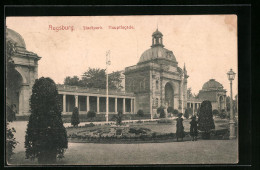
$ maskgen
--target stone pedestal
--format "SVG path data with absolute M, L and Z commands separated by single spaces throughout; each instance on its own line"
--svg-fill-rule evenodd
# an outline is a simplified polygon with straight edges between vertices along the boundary
M 229 125 L 230 123 L 230 134 L 229 139 L 235 139 L 236 138 L 235 131 L 235 121 L 234 120 L 230 120 Z

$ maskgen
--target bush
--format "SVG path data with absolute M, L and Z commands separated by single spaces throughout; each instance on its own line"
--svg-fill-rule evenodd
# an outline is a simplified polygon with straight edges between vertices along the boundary
M 7 122 L 6 127 L 6 151 L 7 161 L 10 161 L 11 157 L 14 153 L 13 151 L 18 142 L 16 141 L 14 137 L 14 133 L 16 132 L 14 128 L 8 128 L 8 124 L 9 125 Z
M 159 118 L 160 117 L 161 118 L 165 118 L 166 116 L 165 111 L 164 113 L 164 108 L 162 106 L 157 109 L 157 114 L 160 114 Z
M 176 116 L 179 114 L 179 111 L 175 109 L 174 108 L 173 114 Z
M 201 105 L 198 117 L 198 130 L 203 131 L 207 134 L 209 133 L 211 129 L 215 129 L 215 126 L 213 118 L 212 110 L 212 106 L 210 101 L 203 101 Z M 208 135 L 204 135 L 207 136 L 208 136 Z
M 30 103 L 31 113 L 27 127 L 25 138 L 26 159 L 30 158 L 33 159 L 37 158 L 40 164 L 52 163 L 56 163 L 56 158 L 62 158 L 66 149 L 68 148 L 68 143 L 66 130 L 63 124 L 61 116 L 62 109 L 60 100 L 58 94 L 57 87 L 52 79 L 48 78 L 41 77 L 40 79 L 36 79 L 35 84 L 33 85 L 31 98 L 30 99 Z
M 223 119 L 227 118 L 227 114 L 225 110 L 223 109 L 219 115 L 220 118 Z
M 10 122 L 14 122 L 12 121 L 16 120 L 16 115 L 17 109 L 16 111 L 16 107 L 13 103 L 10 107 L 7 103 L 6 107 L 7 121 Z
M 92 123 L 88 123 L 90 124 L 85 124 L 85 127 L 94 127 L 96 125 Z
M 115 121 L 117 125 L 121 125 L 122 123 L 123 115 L 122 111 L 119 111 L 118 114 L 113 116 L 112 120 L 114 120 Z
M 187 119 L 191 116 L 189 115 L 192 115 L 192 109 L 190 108 L 186 108 L 188 109 L 185 109 L 184 117 Z
M 79 116 L 79 112 L 77 107 L 74 107 L 73 112 L 71 118 L 71 125 L 75 126 L 73 127 L 78 126 L 79 122 L 80 124 Z
M 137 115 L 140 117 L 144 117 L 144 113 L 143 110 L 139 109 L 141 110 L 138 110 Z
M 219 111 L 216 109 L 215 108 L 212 112 L 213 115 L 215 116 L 219 115 Z
M 173 113 L 174 110 L 173 107 L 168 107 L 167 110 L 168 113 Z
M 96 116 L 96 112 L 94 111 L 88 111 L 87 114 L 87 118 L 90 118 L 92 122 L 93 118 L 97 117 Z

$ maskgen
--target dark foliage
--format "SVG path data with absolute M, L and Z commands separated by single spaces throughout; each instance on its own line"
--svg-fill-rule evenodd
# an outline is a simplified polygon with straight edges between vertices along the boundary
M 179 113 L 179 111 L 175 109 L 174 108 L 173 114 L 177 116 Z
M 10 105 L 12 106 L 6 105 L 6 113 L 7 117 L 6 117 L 8 122 L 14 122 L 12 121 L 16 120 L 17 109 L 16 111 L 15 106 L 14 104 Z
M 203 101 L 201 105 L 198 117 L 198 130 L 203 131 L 206 133 L 210 132 L 211 129 L 215 129 L 215 126 L 213 118 L 212 110 L 212 106 L 210 101 Z
M 171 106 L 167 108 L 167 112 L 169 113 L 173 113 L 174 110 L 173 107 L 172 108 Z
M 26 158 L 34 159 L 38 157 L 38 162 L 41 164 L 51 163 L 55 163 L 57 157 L 60 158 L 64 157 L 65 150 L 68 146 L 67 135 L 66 130 L 63 124 L 61 116 L 62 109 L 61 107 L 61 103 L 59 99 L 57 90 L 56 85 L 52 79 L 48 78 L 41 77 L 40 79 L 36 79 L 35 83 L 32 89 L 32 94 L 30 99 L 30 103 L 31 113 L 27 127 L 25 139 Z
M 7 122 L 6 129 L 6 153 L 7 161 L 10 161 L 11 157 L 14 153 L 13 151 L 18 142 L 16 141 L 14 137 L 14 133 L 16 132 L 14 128 L 8 128 L 8 124 Z
M 192 115 L 192 109 L 190 108 L 186 108 L 188 109 L 185 109 L 184 117 L 187 119 L 191 116 L 189 115 Z
M 121 125 L 122 123 L 123 115 L 122 111 L 118 111 L 118 113 L 116 116 L 115 114 L 113 118 L 112 118 L 116 123 L 117 125 Z
M 222 113 L 219 113 L 219 117 L 222 119 L 223 119 L 227 118 L 227 114 L 225 110 L 224 109 L 220 112 Z
M 138 110 L 137 114 L 139 117 L 143 117 L 144 115 L 144 114 L 143 110 L 139 109 L 141 110 Z
M 214 115 L 215 116 L 219 115 L 219 111 L 215 109 L 212 111 L 213 116 Z
M 160 114 L 160 118 L 165 118 L 166 116 L 165 111 L 164 113 L 164 109 L 161 105 L 161 107 L 157 108 L 157 114 Z
M 91 118 L 89 119 L 94 120 L 92 119 L 96 117 L 96 112 L 94 111 L 88 111 L 87 114 L 87 118 Z
M 79 116 L 79 112 L 77 107 L 74 107 L 73 112 L 71 118 L 71 125 L 75 126 L 73 127 L 78 126 L 79 122 L 80 124 Z

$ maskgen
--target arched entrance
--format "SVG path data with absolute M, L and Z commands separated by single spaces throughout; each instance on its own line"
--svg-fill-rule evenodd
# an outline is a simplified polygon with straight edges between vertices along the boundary
M 10 77 L 6 77 L 6 103 L 7 107 L 13 108 L 11 109 L 15 111 L 16 111 L 17 115 L 19 112 L 19 110 L 21 106 L 20 102 L 21 94 L 21 88 L 23 81 L 23 79 L 21 75 L 18 71 L 15 70 L 14 69 L 10 75 Z
M 174 90 L 171 84 L 168 82 L 167 84 L 166 82 L 165 89 L 165 103 L 167 107 L 173 107 L 174 109 Z

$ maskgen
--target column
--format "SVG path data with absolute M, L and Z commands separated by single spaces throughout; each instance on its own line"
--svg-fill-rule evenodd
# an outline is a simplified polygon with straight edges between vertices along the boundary
M 194 114 L 195 103 L 193 101 L 193 116 Z
M 224 96 L 224 108 L 226 112 L 227 110 L 226 107 L 227 109 L 226 104 L 226 96 Z
M 134 105 L 133 109 L 133 113 L 136 113 L 136 103 L 135 99 L 133 99 Z
M 125 98 L 123 98 L 123 114 L 125 114 Z
M 63 113 L 66 113 L 66 94 L 63 94 Z
M 97 95 L 97 113 L 99 113 L 99 97 Z
M 115 113 L 117 113 L 117 98 L 115 98 Z
M 89 97 L 90 96 L 87 96 L 87 101 L 86 105 L 87 109 L 86 108 L 87 112 L 90 110 Z
M 131 99 L 131 107 L 130 112 L 133 113 L 133 99 Z
M 27 84 L 22 84 L 21 87 L 21 89 L 19 97 L 19 115 L 29 115 L 30 113 L 30 106 L 29 102 L 31 94 L 29 85 Z
M 78 107 L 78 96 L 77 95 L 73 96 L 75 97 L 75 107 Z

